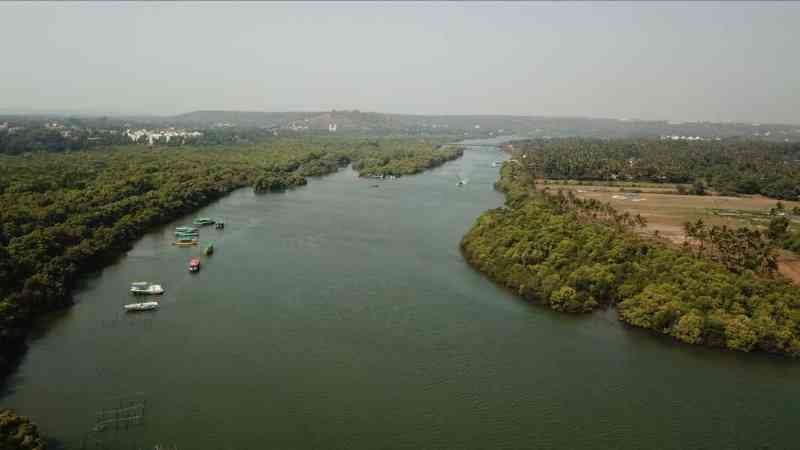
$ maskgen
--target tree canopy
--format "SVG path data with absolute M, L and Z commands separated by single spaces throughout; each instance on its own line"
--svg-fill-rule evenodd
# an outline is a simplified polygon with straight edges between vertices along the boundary
M 551 179 L 603 180 L 627 180 L 672 183 L 692 183 L 691 194 L 704 195 L 706 185 L 723 194 L 761 194 L 775 199 L 794 200 L 800 199 L 800 143 L 787 143 L 740 139 L 678 141 L 658 139 L 599 139 L 565 138 L 522 141 L 515 143 L 526 162 L 536 176 Z
M 771 261 L 766 238 L 743 231 L 720 229 L 712 231 L 701 224 L 693 224 L 693 235 L 703 234 L 710 243 L 706 249 L 683 249 L 637 235 L 634 230 L 646 223 L 641 219 L 618 213 L 609 205 L 591 200 L 582 200 L 568 194 L 535 190 L 531 169 L 515 162 L 506 162 L 496 187 L 507 194 L 506 205 L 483 214 L 462 240 L 461 247 L 470 264 L 527 299 L 563 312 L 584 313 L 601 307 L 616 306 L 619 319 L 628 324 L 671 336 L 686 343 L 723 347 L 743 351 L 756 350 L 800 357 L 800 292 L 786 280 L 773 274 Z M 743 244 L 743 250 L 731 248 Z M 759 242 L 750 246 L 742 242 Z
M 86 272 L 104 266 L 112 258 L 129 249 L 134 241 L 154 226 L 167 222 L 207 204 L 235 189 L 251 185 L 258 192 L 280 190 L 307 183 L 305 177 L 330 173 L 351 162 L 362 174 L 401 167 L 419 171 L 460 155 L 461 150 L 453 148 L 435 149 L 435 143 L 409 139 L 362 139 L 330 137 L 280 140 L 253 146 L 195 147 L 191 146 L 146 148 L 130 145 L 101 150 L 64 153 L 37 153 L 26 156 L 0 156 L 0 330 L 0 372 L 7 371 L 21 351 L 33 319 L 41 313 L 70 304 L 70 292 L 77 279 Z

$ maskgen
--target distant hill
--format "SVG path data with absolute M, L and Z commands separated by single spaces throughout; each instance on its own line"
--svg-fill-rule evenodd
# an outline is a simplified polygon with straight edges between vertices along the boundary
M 529 128 L 537 119 L 532 117 L 520 116 L 470 115 L 412 115 L 363 112 L 357 110 L 347 111 L 334 111 L 319 112 L 253 112 L 231 111 L 198 111 L 165 118 L 164 120 L 186 125 L 191 124 L 205 126 L 228 124 L 238 126 L 277 127 L 289 127 L 293 122 L 297 126 L 307 126 L 311 129 L 328 129 L 329 124 L 335 123 L 340 130 L 400 130 L 416 128 L 445 129 L 449 128 L 461 130 L 468 129 L 500 129 L 504 127 Z M 537 120 L 548 120 L 543 117 Z
M 697 122 L 676 122 L 573 117 L 555 117 L 500 115 L 412 115 L 341 110 L 308 112 L 271 112 L 221 111 L 198 111 L 172 116 L 101 116 L 77 115 L 66 117 L 53 114 L 22 115 L 18 114 L 0 115 L 0 125 L 7 122 L 14 126 L 41 126 L 49 120 L 55 119 L 94 128 L 152 128 L 171 127 L 201 129 L 210 128 L 246 128 L 268 130 L 286 130 L 327 132 L 334 124 L 338 133 L 422 135 L 443 135 L 469 137 L 512 135 L 531 137 L 559 137 L 574 136 L 604 138 L 674 136 L 678 139 L 693 137 L 713 138 L 744 137 L 780 141 L 800 141 L 800 125 Z
M 235 111 L 196 111 L 170 117 L 166 117 L 162 120 L 173 122 L 177 125 L 188 126 L 200 126 L 205 127 L 217 125 L 228 124 L 244 127 L 278 127 L 294 120 L 301 120 L 306 117 L 309 113 L 295 112 L 257 112 Z
M 163 118 L 165 122 L 178 126 L 194 126 L 205 127 L 226 125 L 244 127 L 305 129 L 323 131 L 335 124 L 338 132 L 407 133 L 437 133 L 483 135 L 490 134 L 517 134 L 558 137 L 566 136 L 615 137 L 644 136 L 674 136 L 726 137 L 737 136 L 765 138 L 771 140 L 800 140 L 800 126 L 791 125 L 700 122 L 680 122 L 628 120 L 597 118 L 494 115 L 411 115 L 336 110 L 321 112 L 253 112 L 231 111 L 199 111 Z

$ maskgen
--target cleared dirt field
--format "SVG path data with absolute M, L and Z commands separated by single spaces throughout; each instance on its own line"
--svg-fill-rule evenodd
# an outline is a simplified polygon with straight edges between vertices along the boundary
M 678 185 L 666 183 L 638 182 L 619 181 L 613 182 L 591 182 L 587 183 L 576 180 L 550 180 L 538 179 L 537 184 L 544 185 L 553 188 L 568 188 L 589 189 L 599 191 L 620 192 L 620 190 L 639 191 L 648 193 L 653 192 L 667 194 L 675 193 Z
M 678 244 L 684 241 L 683 223 L 701 218 L 705 223 L 731 226 L 766 227 L 769 221 L 769 210 L 775 206 L 778 201 L 761 196 L 737 197 L 713 196 L 694 196 L 665 193 L 660 192 L 675 190 L 672 186 L 655 189 L 650 186 L 641 186 L 642 194 L 620 192 L 621 186 L 580 185 L 574 184 L 556 184 L 551 181 L 545 186 L 550 189 L 573 190 L 577 196 L 583 198 L 593 198 L 600 201 L 610 203 L 619 211 L 626 211 L 632 214 L 639 214 L 647 219 L 647 232 L 653 232 L 657 230 L 660 236 Z M 779 271 L 800 285 L 800 257 L 784 251 L 779 258 Z M 800 202 L 781 201 L 788 213 L 793 207 L 800 207 Z M 791 216 L 793 228 L 800 229 L 800 219 Z M 539 189 L 544 186 L 540 182 Z M 633 188 L 626 186 L 627 190 Z
M 786 252 L 778 257 L 778 264 L 779 272 L 791 280 L 796 284 L 800 285 L 800 256 Z

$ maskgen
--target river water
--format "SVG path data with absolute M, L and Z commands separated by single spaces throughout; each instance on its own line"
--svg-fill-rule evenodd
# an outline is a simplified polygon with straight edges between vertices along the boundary
M 494 149 L 470 149 L 460 159 L 423 174 L 382 182 L 358 179 L 349 168 L 284 194 L 254 195 L 250 189 L 240 190 L 196 214 L 225 219 L 226 230 L 202 229 L 201 240 L 215 240 L 217 253 L 206 259 L 199 274 L 188 274 L 187 263 L 202 250 L 170 247 L 173 226 L 190 222 L 190 216 L 145 236 L 120 261 L 89 278 L 76 294 L 77 305 L 42 324 L 21 366 L 5 388 L 2 403 L 36 419 L 46 433 L 71 449 L 88 436 L 105 442 L 106 448 L 141 448 L 158 443 L 189 449 L 642 449 L 797 448 L 796 427 L 800 411 L 800 364 L 780 359 L 691 347 L 620 325 L 612 310 L 575 318 L 525 304 L 466 265 L 458 250 L 458 241 L 482 211 L 502 204 L 503 197 L 491 188 L 499 171 L 490 164 L 504 156 Z M 90 434 L 98 412 L 136 394 L 145 401 L 142 425 Z M 130 281 L 160 281 L 166 290 L 160 311 L 126 316 L 120 313 Z M 464 187 L 455 186 L 460 177 L 470 180 Z

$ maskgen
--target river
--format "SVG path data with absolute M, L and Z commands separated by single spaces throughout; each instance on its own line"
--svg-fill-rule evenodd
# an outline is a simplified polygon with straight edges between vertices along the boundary
M 76 293 L 76 306 L 43 322 L 20 366 L 4 388 L 2 403 L 34 418 L 60 445 L 78 448 L 87 435 L 106 442 L 106 448 L 131 449 L 159 443 L 185 450 L 256 449 L 641 449 L 797 448 L 795 428 L 800 407 L 800 364 L 763 355 L 740 354 L 683 345 L 619 324 L 613 310 L 576 318 L 526 304 L 470 268 L 459 254 L 458 241 L 482 211 L 501 205 L 504 198 L 491 187 L 499 171 L 490 164 L 505 157 L 494 149 L 469 149 L 462 158 L 425 173 L 385 182 L 358 179 L 349 168 L 283 194 L 254 195 L 249 188 L 238 191 L 195 214 L 225 219 L 226 230 L 202 229 L 201 240 L 215 240 L 217 250 L 196 274 L 187 273 L 188 260 L 202 250 L 171 247 L 172 227 L 189 222 L 191 216 L 148 234 L 113 265 L 87 279 Z M 167 291 L 158 312 L 126 316 L 120 313 L 130 281 L 160 281 Z M 142 424 L 90 434 L 98 413 L 137 393 L 144 402 Z M 455 186 L 460 177 L 470 180 L 464 187 Z

